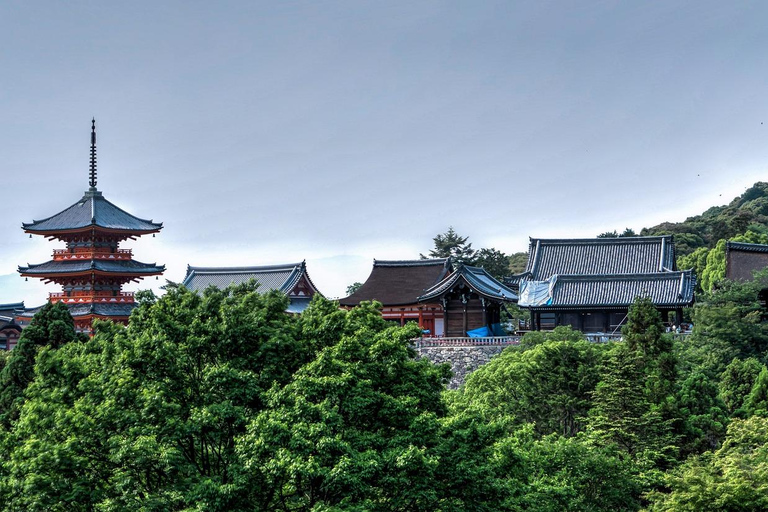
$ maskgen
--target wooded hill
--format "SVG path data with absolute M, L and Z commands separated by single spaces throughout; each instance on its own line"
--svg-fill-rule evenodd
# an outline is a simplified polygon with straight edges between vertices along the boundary
M 740 196 L 734 199 L 727 205 L 711 207 L 701 214 L 688 218 L 682 222 L 664 222 L 655 226 L 641 230 L 640 235 L 647 236 L 672 234 L 675 238 L 675 244 L 678 257 L 685 256 L 702 247 L 713 249 L 720 239 L 730 239 L 750 231 L 762 234 L 768 234 L 768 182 L 757 182 Z

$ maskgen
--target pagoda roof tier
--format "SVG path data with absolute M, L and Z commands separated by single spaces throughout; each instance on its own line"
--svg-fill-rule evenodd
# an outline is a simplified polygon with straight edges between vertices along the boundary
M 125 318 L 129 317 L 132 311 L 137 305 L 136 303 L 118 304 L 73 304 L 67 305 L 69 311 L 73 318 L 93 316 L 109 318 L 110 317 L 118 317 Z M 27 309 L 17 315 L 18 317 L 27 318 L 33 317 L 43 306 Z
M 162 224 L 136 217 L 118 207 L 103 197 L 102 193 L 92 186 L 77 203 L 50 217 L 40 220 L 34 220 L 30 223 L 23 223 L 22 228 L 29 233 L 57 236 L 62 234 L 86 232 L 94 230 L 109 233 L 116 233 L 124 236 L 139 235 L 157 232 L 163 228 Z
M 159 274 L 165 271 L 165 265 L 149 264 L 131 260 L 81 260 L 63 261 L 51 260 L 40 264 L 29 264 L 25 267 L 19 266 L 18 270 L 22 276 L 45 277 L 53 278 L 59 276 L 72 277 L 94 273 L 102 275 L 121 275 L 137 277 Z

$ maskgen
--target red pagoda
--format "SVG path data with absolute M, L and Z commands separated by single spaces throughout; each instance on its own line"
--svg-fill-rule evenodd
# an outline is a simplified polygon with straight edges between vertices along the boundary
M 143 263 L 133 260 L 132 250 L 119 248 L 120 242 L 147 234 L 159 232 L 163 224 L 133 216 L 106 200 L 97 188 L 95 119 L 92 123 L 89 188 L 81 199 L 66 209 L 48 218 L 22 224 L 25 233 L 40 235 L 66 243 L 66 249 L 54 249 L 53 259 L 44 263 L 20 266 L 18 270 L 22 276 L 43 279 L 45 283 L 53 282 L 62 286 L 62 291 L 49 294 L 49 302 L 62 302 L 67 305 L 75 321 L 76 330 L 90 333 L 93 320 L 97 318 L 127 324 L 129 316 L 135 305 L 133 292 L 122 292 L 122 285 L 150 276 L 163 274 L 165 265 Z M 32 309 L 19 315 L 18 320 L 24 325 L 37 311 Z

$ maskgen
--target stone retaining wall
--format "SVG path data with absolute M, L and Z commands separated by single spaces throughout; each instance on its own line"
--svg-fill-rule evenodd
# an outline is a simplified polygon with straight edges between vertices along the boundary
M 461 346 L 438 346 L 416 347 L 415 349 L 419 356 L 427 359 L 436 364 L 449 363 L 454 374 L 448 385 L 448 389 L 456 389 L 462 385 L 469 374 L 503 351 L 508 345 L 499 345 Z

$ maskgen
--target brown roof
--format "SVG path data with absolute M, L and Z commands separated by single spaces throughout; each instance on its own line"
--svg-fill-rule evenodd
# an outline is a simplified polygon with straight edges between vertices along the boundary
M 362 301 L 377 300 L 385 306 L 416 304 L 419 297 L 427 290 L 440 281 L 450 272 L 451 266 L 450 258 L 436 259 L 389 261 L 374 261 L 372 272 L 364 284 L 354 293 L 348 297 L 342 299 L 338 302 L 344 306 L 356 306 Z

